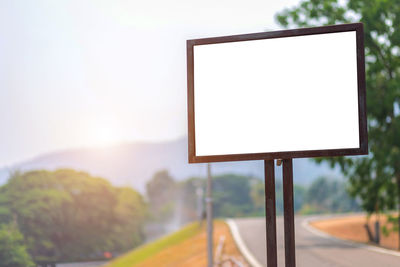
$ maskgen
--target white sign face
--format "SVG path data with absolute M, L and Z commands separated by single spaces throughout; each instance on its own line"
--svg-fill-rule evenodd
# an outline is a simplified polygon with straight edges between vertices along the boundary
M 356 31 L 339 32 L 234 42 L 194 45 L 193 50 L 194 126 L 195 156 L 211 156 L 235 154 L 262 153 L 296 151 L 345 149 L 360 149 L 358 88 L 357 77 L 357 54 Z

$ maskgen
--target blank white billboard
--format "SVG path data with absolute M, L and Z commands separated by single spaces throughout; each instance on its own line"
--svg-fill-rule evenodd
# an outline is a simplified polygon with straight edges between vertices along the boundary
M 357 79 L 357 54 L 356 31 L 340 32 L 234 42 L 194 45 L 193 50 L 194 126 L 195 156 L 207 156 L 294 151 L 323 150 L 360 148 L 358 88 Z

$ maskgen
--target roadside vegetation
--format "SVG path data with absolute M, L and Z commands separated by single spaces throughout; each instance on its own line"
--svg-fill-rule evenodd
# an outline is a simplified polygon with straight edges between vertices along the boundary
M 201 232 L 201 228 L 199 227 L 198 223 L 192 223 L 183 228 L 183 229 L 166 236 L 158 240 L 145 245 L 138 248 L 129 253 L 126 254 L 106 265 L 106 267 L 113 267 L 134 266 L 150 258 L 155 256 L 156 254 L 169 247 L 180 244 L 182 242 L 191 238 L 197 234 Z
M 16 258 L 26 263 L 10 265 L 15 267 L 20 266 L 30 266 L 29 260 L 32 259 L 36 262 L 69 261 L 74 261 L 94 259 L 103 259 L 114 254 L 122 253 L 143 243 L 144 239 L 143 228 L 146 216 L 146 206 L 142 196 L 132 188 L 115 187 L 103 178 L 93 177 L 86 173 L 66 169 L 54 171 L 34 171 L 13 174 L 6 185 L 0 187 L 0 253 L 5 250 L 9 251 L 1 256 L 0 266 L 8 266 L 3 263 Z
M 203 267 L 207 265 L 206 232 L 205 224 L 200 226 L 199 223 L 193 223 L 188 225 L 181 230 L 148 244 L 134 250 L 109 263 L 106 267 L 135 267 L 158 266 L 180 266 Z M 245 262 L 236 246 L 229 229 L 225 222 L 216 220 L 214 223 L 214 245 L 215 249 L 220 243 L 221 248 L 220 261 L 234 259 L 241 262 L 246 266 Z M 225 240 L 221 244 L 221 238 Z

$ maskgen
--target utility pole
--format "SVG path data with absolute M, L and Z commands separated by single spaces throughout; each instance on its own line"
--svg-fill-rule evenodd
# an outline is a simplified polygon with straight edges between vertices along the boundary
M 203 187 L 202 189 L 201 185 L 198 185 L 196 190 L 197 200 L 197 214 L 200 226 L 202 225 L 203 217 L 204 212 L 203 211 L 204 207 L 203 209 Z
M 208 267 L 213 267 L 213 219 L 212 198 L 212 184 L 211 171 L 211 167 L 210 163 L 207 163 L 207 190 L 206 194 L 207 216 L 207 243 L 208 263 Z

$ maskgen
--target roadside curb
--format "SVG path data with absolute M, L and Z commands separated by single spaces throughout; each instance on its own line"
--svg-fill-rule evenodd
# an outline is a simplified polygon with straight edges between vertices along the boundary
M 235 222 L 231 219 L 227 219 L 226 222 L 228 225 L 234 240 L 240 251 L 248 263 L 253 267 L 263 267 L 263 266 L 254 256 L 248 249 L 243 240 L 241 236 L 238 228 Z
M 398 252 L 388 249 L 365 244 L 340 238 L 333 236 L 314 227 L 310 225 L 310 221 L 315 221 L 322 218 L 315 217 L 311 217 L 304 220 L 301 225 L 304 228 L 310 232 L 320 237 L 332 240 L 333 241 L 346 243 L 346 244 L 378 253 L 395 256 L 400 257 L 400 252 Z

